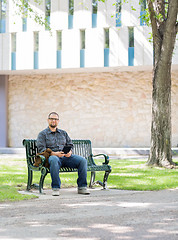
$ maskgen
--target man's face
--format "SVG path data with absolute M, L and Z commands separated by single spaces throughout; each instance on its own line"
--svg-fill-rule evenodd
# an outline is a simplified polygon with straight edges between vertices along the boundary
M 48 123 L 51 128 L 56 128 L 59 122 L 59 120 L 58 115 L 54 114 L 51 114 L 48 119 Z

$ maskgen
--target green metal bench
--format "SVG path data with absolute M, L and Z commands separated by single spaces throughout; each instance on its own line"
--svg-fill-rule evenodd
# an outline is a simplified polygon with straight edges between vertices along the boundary
M 112 166 L 108 165 L 109 161 L 109 157 L 107 155 L 103 154 L 99 154 L 94 156 L 92 153 L 91 141 L 89 140 L 72 140 L 74 146 L 73 150 L 73 154 L 79 155 L 87 159 L 88 163 L 87 171 L 91 171 L 91 176 L 89 186 L 91 189 L 95 184 L 99 184 L 104 187 L 103 188 L 103 189 L 107 189 L 107 180 L 109 175 L 111 171 L 111 167 Z M 42 164 L 38 167 L 33 166 L 33 165 L 35 161 L 35 157 L 38 152 L 36 141 L 35 139 L 24 139 L 23 142 L 24 147 L 25 145 L 26 151 L 26 155 L 28 171 L 28 175 L 27 190 L 30 190 L 34 184 L 32 186 L 33 175 L 33 171 L 41 171 L 41 175 L 39 183 L 39 192 L 42 193 L 43 186 L 44 180 L 46 176 L 50 171 L 49 169 L 44 166 L 45 158 L 44 156 L 41 156 L 42 162 Z M 102 171 L 106 172 L 104 174 L 103 181 L 95 181 L 95 172 L 98 171 Z M 96 165 L 94 161 L 93 157 L 97 157 L 100 156 L 104 157 L 104 161 L 102 165 Z M 65 172 L 77 172 L 77 169 L 73 168 L 62 167 L 60 170 L 60 173 Z

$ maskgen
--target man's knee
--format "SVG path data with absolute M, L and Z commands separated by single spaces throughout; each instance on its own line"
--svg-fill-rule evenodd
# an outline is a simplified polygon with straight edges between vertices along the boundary
M 87 160 L 85 158 L 81 157 L 80 161 L 82 165 L 87 165 Z
M 56 156 L 52 155 L 53 156 L 50 156 L 48 160 L 50 165 L 57 164 L 59 160 L 60 159 Z

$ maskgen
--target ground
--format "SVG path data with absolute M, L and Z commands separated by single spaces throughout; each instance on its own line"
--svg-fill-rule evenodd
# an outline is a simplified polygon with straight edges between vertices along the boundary
M 102 240 L 127 239 L 132 240 L 139 239 L 174 240 L 178 239 L 178 189 L 174 189 L 158 191 L 130 191 L 109 189 L 111 190 L 92 189 L 90 195 L 81 195 L 77 194 L 77 189 L 74 188 L 60 189 L 60 196 L 51 196 L 51 190 L 45 190 L 45 195 L 39 195 L 37 191 L 33 189 L 33 193 L 37 194 L 39 198 L 25 201 L 0 203 L 0 239 L 6 240 L 9 239 L 38 239 L 53 240 L 57 239 L 78 240 L 82 239 L 89 240 Z

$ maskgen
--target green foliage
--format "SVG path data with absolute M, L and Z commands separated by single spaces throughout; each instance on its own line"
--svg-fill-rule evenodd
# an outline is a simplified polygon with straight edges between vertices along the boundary
M 45 27 L 45 29 L 51 31 L 51 30 L 48 20 L 47 22 L 47 18 L 39 14 L 35 9 L 30 3 L 29 1 L 25 0 L 13 0 L 13 2 L 17 9 L 16 14 L 16 15 L 20 15 L 24 18 L 28 17 L 32 19 L 38 24 Z M 34 0 L 34 2 L 40 6 L 43 2 L 43 0 Z
M 143 19 L 142 20 L 146 23 L 144 24 L 150 27 L 151 25 L 150 18 L 150 14 L 148 8 L 146 8 L 143 14 L 141 14 L 143 15 L 138 17 Z
M 137 11 L 136 10 L 132 5 L 131 8 L 133 11 Z
M 151 42 L 152 44 L 153 40 L 153 36 L 152 33 L 149 33 L 150 36 L 148 38 L 149 42 Z

